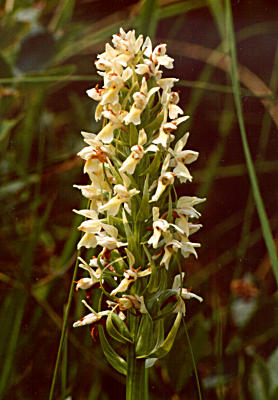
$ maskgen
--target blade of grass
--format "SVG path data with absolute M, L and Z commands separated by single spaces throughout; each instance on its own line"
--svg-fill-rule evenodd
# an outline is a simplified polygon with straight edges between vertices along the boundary
M 68 347 L 68 330 L 66 329 L 65 339 L 64 344 L 63 350 L 63 354 L 61 366 L 61 389 L 62 399 L 65 399 L 66 395 L 67 381 L 67 367 L 68 361 L 67 357 Z
M 188 344 L 192 360 L 196 382 L 198 394 L 199 400 L 202 400 L 201 388 L 200 385 L 197 368 L 195 359 L 191 343 L 190 338 L 185 320 L 185 318 L 182 318 L 184 328 Z
M 238 247 L 238 260 L 243 259 L 246 253 L 247 248 L 248 236 L 251 228 L 252 216 L 254 212 L 255 207 L 253 201 L 252 191 L 250 189 L 248 196 L 247 204 L 245 210 L 241 235 Z M 271 120 L 267 112 L 265 112 L 263 117 L 262 126 L 258 147 L 257 153 L 256 168 L 258 164 L 258 161 L 263 162 L 264 156 L 265 158 L 266 148 L 268 143 L 271 126 Z M 269 86 L 274 93 L 277 91 L 278 85 L 278 76 L 277 72 L 278 68 L 278 45 L 276 51 L 274 58 L 272 73 Z M 240 264 L 238 261 L 238 265 L 235 272 L 235 276 L 240 274 Z
M 23 291 L 20 296 L 13 295 L 13 306 L 14 310 L 10 309 L 9 312 L 10 318 L 13 322 L 8 342 L 6 344 L 6 353 L 4 359 L 3 358 L 2 371 L 0 381 L 0 398 L 2 399 L 5 393 L 6 388 L 9 382 L 9 375 L 10 375 L 14 359 L 15 351 L 18 338 L 22 321 L 26 303 L 27 299 L 27 296 Z
M 42 83 L 66 81 L 88 81 L 92 82 L 99 81 L 102 79 L 97 75 L 51 75 L 47 76 L 24 76 L 18 77 L 4 78 L 0 78 L 0 82 L 1 84 L 8 83 L 14 83 L 12 84 L 21 83 Z
M 278 258 L 274 241 L 267 216 L 263 200 L 260 191 L 256 175 L 254 166 L 249 148 L 245 127 L 240 96 L 239 77 L 238 73 L 236 49 L 233 24 L 232 17 L 232 13 L 230 0 L 226 0 L 226 20 L 228 39 L 230 45 L 230 49 L 232 64 L 232 80 L 235 92 L 234 96 L 241 136 L 246 162 L 256 206 L 261 224 L 263 236 L 267 247 L 272 264 L 273 270 L 277 284 L 278 284 Z
M 37 129 L 37 118 L 40 113 L 42 107 L 45 100 L 45 91 L 40 88 L 36 88 L 30 95 L 26 102 L 26 107 L 28 110 L 25 117 L 22 122 L 22 126 L 17 137 L 18 145 L 18 149 L 25 149 L 20 153 L 21 159 L 21 168 L 22 172 L 27 171 L 27 167 L 29 160 L 34 136 Z
M 63 0 L 59 2 L 55 12 L 54 12 L 50 22 L 48 26 L 49 30 L 54 32 L 55 31 L 62 28 L 70 21 L 73 11 L 75 3 L 75 0 Z
M 65 313 L 63 320 L 63 324 L 60 338 L 58 351 L 55 364 L 49 395 L 49 400 L 52 400 L 54 395 L 54 390 L 57 378 L 58 370 L 63 348 L 65 337 L 68 320 L 73 295 L 74 287 L 74 281 L 75 283 L 78 267 L 78 262 L 79 264 L 78 258 L 80 254 L 80 251 L 78 251 L 77 255 L 71 283 L 68 299 L 66 306 Z
M 134 23 L 139 32 L 140 32 L 144 37 L 149 35 L 152 40 L 155 36 L 156 29 L 158 21 L 159 9 L 157 0 L 144 0 L 142 4 L 140 9 L 139 14 Z
M 176 16 L 189 11 L 200 8 L 204 7 L 208 4 L 206 0 L 188 0 L 166 6 L 160 9 L 159 15 L 159 19 L 163 19 Z

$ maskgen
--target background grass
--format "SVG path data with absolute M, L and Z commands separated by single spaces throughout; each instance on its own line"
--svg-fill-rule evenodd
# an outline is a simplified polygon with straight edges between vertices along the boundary
M 187 277 L 187 285 L 206 299 L 202 304 L 188 303 L 186 325 L 198 371 L 203 399 L 276 399 L 278 391 L 277 294 L 277 240 L 278 104 L 277 94 L 278 74 L 277 28 L 278 6 L 261 0 L 251 2 L 158 0 L 154 1 L 110 1 L 104 8 L 102 1 L 64 0 L 59 1 L 1 0 L 0 5 L 0 137 L 1 260 L 0 281 L 1 296 L 0 325 L 0 398 L 24 400 L 48 398 L 68 295 L 73 274 L 79 233 L 75 228 L 81 220 L 70 210 L 80 207 L 81 199 L 73 184 L 87 182 L 76 154 L 83 145 L 80 130 L 95 131 L 93 103 L 84 93 L 99 81 L 93 61 L 120 26 L 150 35 L 155 43 L 168 42 L 168 53 L 175 58 L 175 70 L 165 72 L 165 76 L 177 76 L 182 106 L 191 117 L 187 125 L 191 133 L 188 147 L 200 152 L 199 160 L 191 167 L 195 183 L 178 186 L 179 195 L 198 194 L 208 199 L 202 206 L 202 222 L 204 227 L 195 239 L 203 244 L 197 261 L 189 258 L 182 265 Z M 98 341 L 93 342 L 87 329 L 71 330 L 72 321 L 83 315 L 82 294 L 74 293 L 54 395 L 55 399 L 122 399 L 125 391 L 123 378 L 111 369 L 104 360 Z M 185 331 L 181 328 L 172 352 L 150 371 L 150 399 L 198 399 L 198 394 L 190 348 Z

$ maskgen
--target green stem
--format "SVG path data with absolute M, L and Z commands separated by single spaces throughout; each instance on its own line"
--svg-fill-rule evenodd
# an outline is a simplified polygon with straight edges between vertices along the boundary
M 127 351 L 127 365 L 126 388 L 126 400 L 147 400 L 148 398 L 147 377 L 146 379 L 147 370 L 145 367 L 145 359 L 137 359 L 135 352 L 135 344 L 129 344 Z M 132 315 L 129 315 L 129 319 L 130 329 L 134 335 L 136 331 L 137 319 L 139 318 Z
M 66 307 L 63 322 L 58 351 L 56 359 L 55 367 L 53 375 L 52 380 L 49 397 L 49 400 L 52 400 L 54 395 L 54 390 L 57 377 L 58 369 L 60 361 L 62 354 L 63 346 L 65 338 L 66 330 L 69 316 L 70 308 L 72 300 L 74 287 L 74 283 L 76 279 L 77 272 L 79 260 L 78 262 L 78 259 L 80 252 L 79 250 L 78 252 L 74 269 L 70 290 Z
M 146 400 L 146 394 L 145 385 L 146 381 L 145 372 L 145 359 L 137 359 L 135 353 L 135 345 L 131 344 L 128 348 L 127 361 L 127 366 L 126 389 L 126 400 Z

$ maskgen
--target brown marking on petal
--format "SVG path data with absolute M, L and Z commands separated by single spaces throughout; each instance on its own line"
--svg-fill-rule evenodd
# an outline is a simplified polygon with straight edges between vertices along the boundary
M 108 261 L 110 261 L 111 252 L 112 251 L 106 248 L 104 248 L 104 252 L 103 253 L 102 258 Z
M 155 253 L 155 257 L 156 255 L 157 257 L 163 254 L 164 252 L 164 251 L 162 248 L 159 252 Z
M 165 177 L 164 176 L 161 180 L 161 182 L 163 186 L 167 186 L 169 183 L 169 179 Z
M 97 326 L 93 326 L 91 329 L 91 336 L 94 342 L 98 341 L 96 339 L 96 338 L 98 335 L 99 334 Z

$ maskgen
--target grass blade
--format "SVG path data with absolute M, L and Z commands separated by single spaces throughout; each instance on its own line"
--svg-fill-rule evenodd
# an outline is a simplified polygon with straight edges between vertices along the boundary
M 144 37 L 149 35 L 152 40 L 155 36 L 156 29 L 158 21 L 159 10 L 157 2 L 157 0 L 145 0 L 142 5 L 139 14 L 135 23 L 136 26 L 138 30 Z
M 226 20 L 228 37 L 228 41 L 230 45 L 230 49 L 232 66 L 232 81 L 234 88 L 234 96 L 237 114 L 241 135 L 242 142 L 245 158 L 254 198 L 260 221 L 263 235 L 271 261 L 276 281 L 278 285 L 278 258 L 274 241 L 267 216 L 263 200 L 260 191 L 254 166 L 249 148 L 245 127 L 240 96 L 239 77 L 237 63 L 237 58 L 235 40 L 233 26 L 231 5 L 229 0 L 226 0 Z
M 78 250 L 76 261 L 72 278 L 70 290 L 66 307 L 63 323 L 61 335 L 59 345 L 53 376 L 50 390 L 49 399 L 49 400 L 53 400 L 54 390 L 55 386 L 58 372 L 58 369 L 60 361 L 62 355 L 62 351 L 65 338 L 66 331 L 70 308 L 72 300 L 74 288 L 74 281 L 75 283 L 78 267 L 78 261 L 79 253 L 80 253 Z
M 189 347 L 192 360 L 194 370 L 196 381 L 198 393 L 199 400 L 202 400 L 202 396 L 201 391 L 199 379 L 197 369 L 194 355 L 190 339 L 185 321 L 184 317 L 183 319 L 182 319 L 185 332 Z
M 204 7 L 208 4 L 206 0 L 186 0 L 188 1 L 184 1 L 166 6 L 160 9 L 159 18 L 162 19 L 171 17 L 179 15 L 183 13 L 185 13 L 192 10 Z

